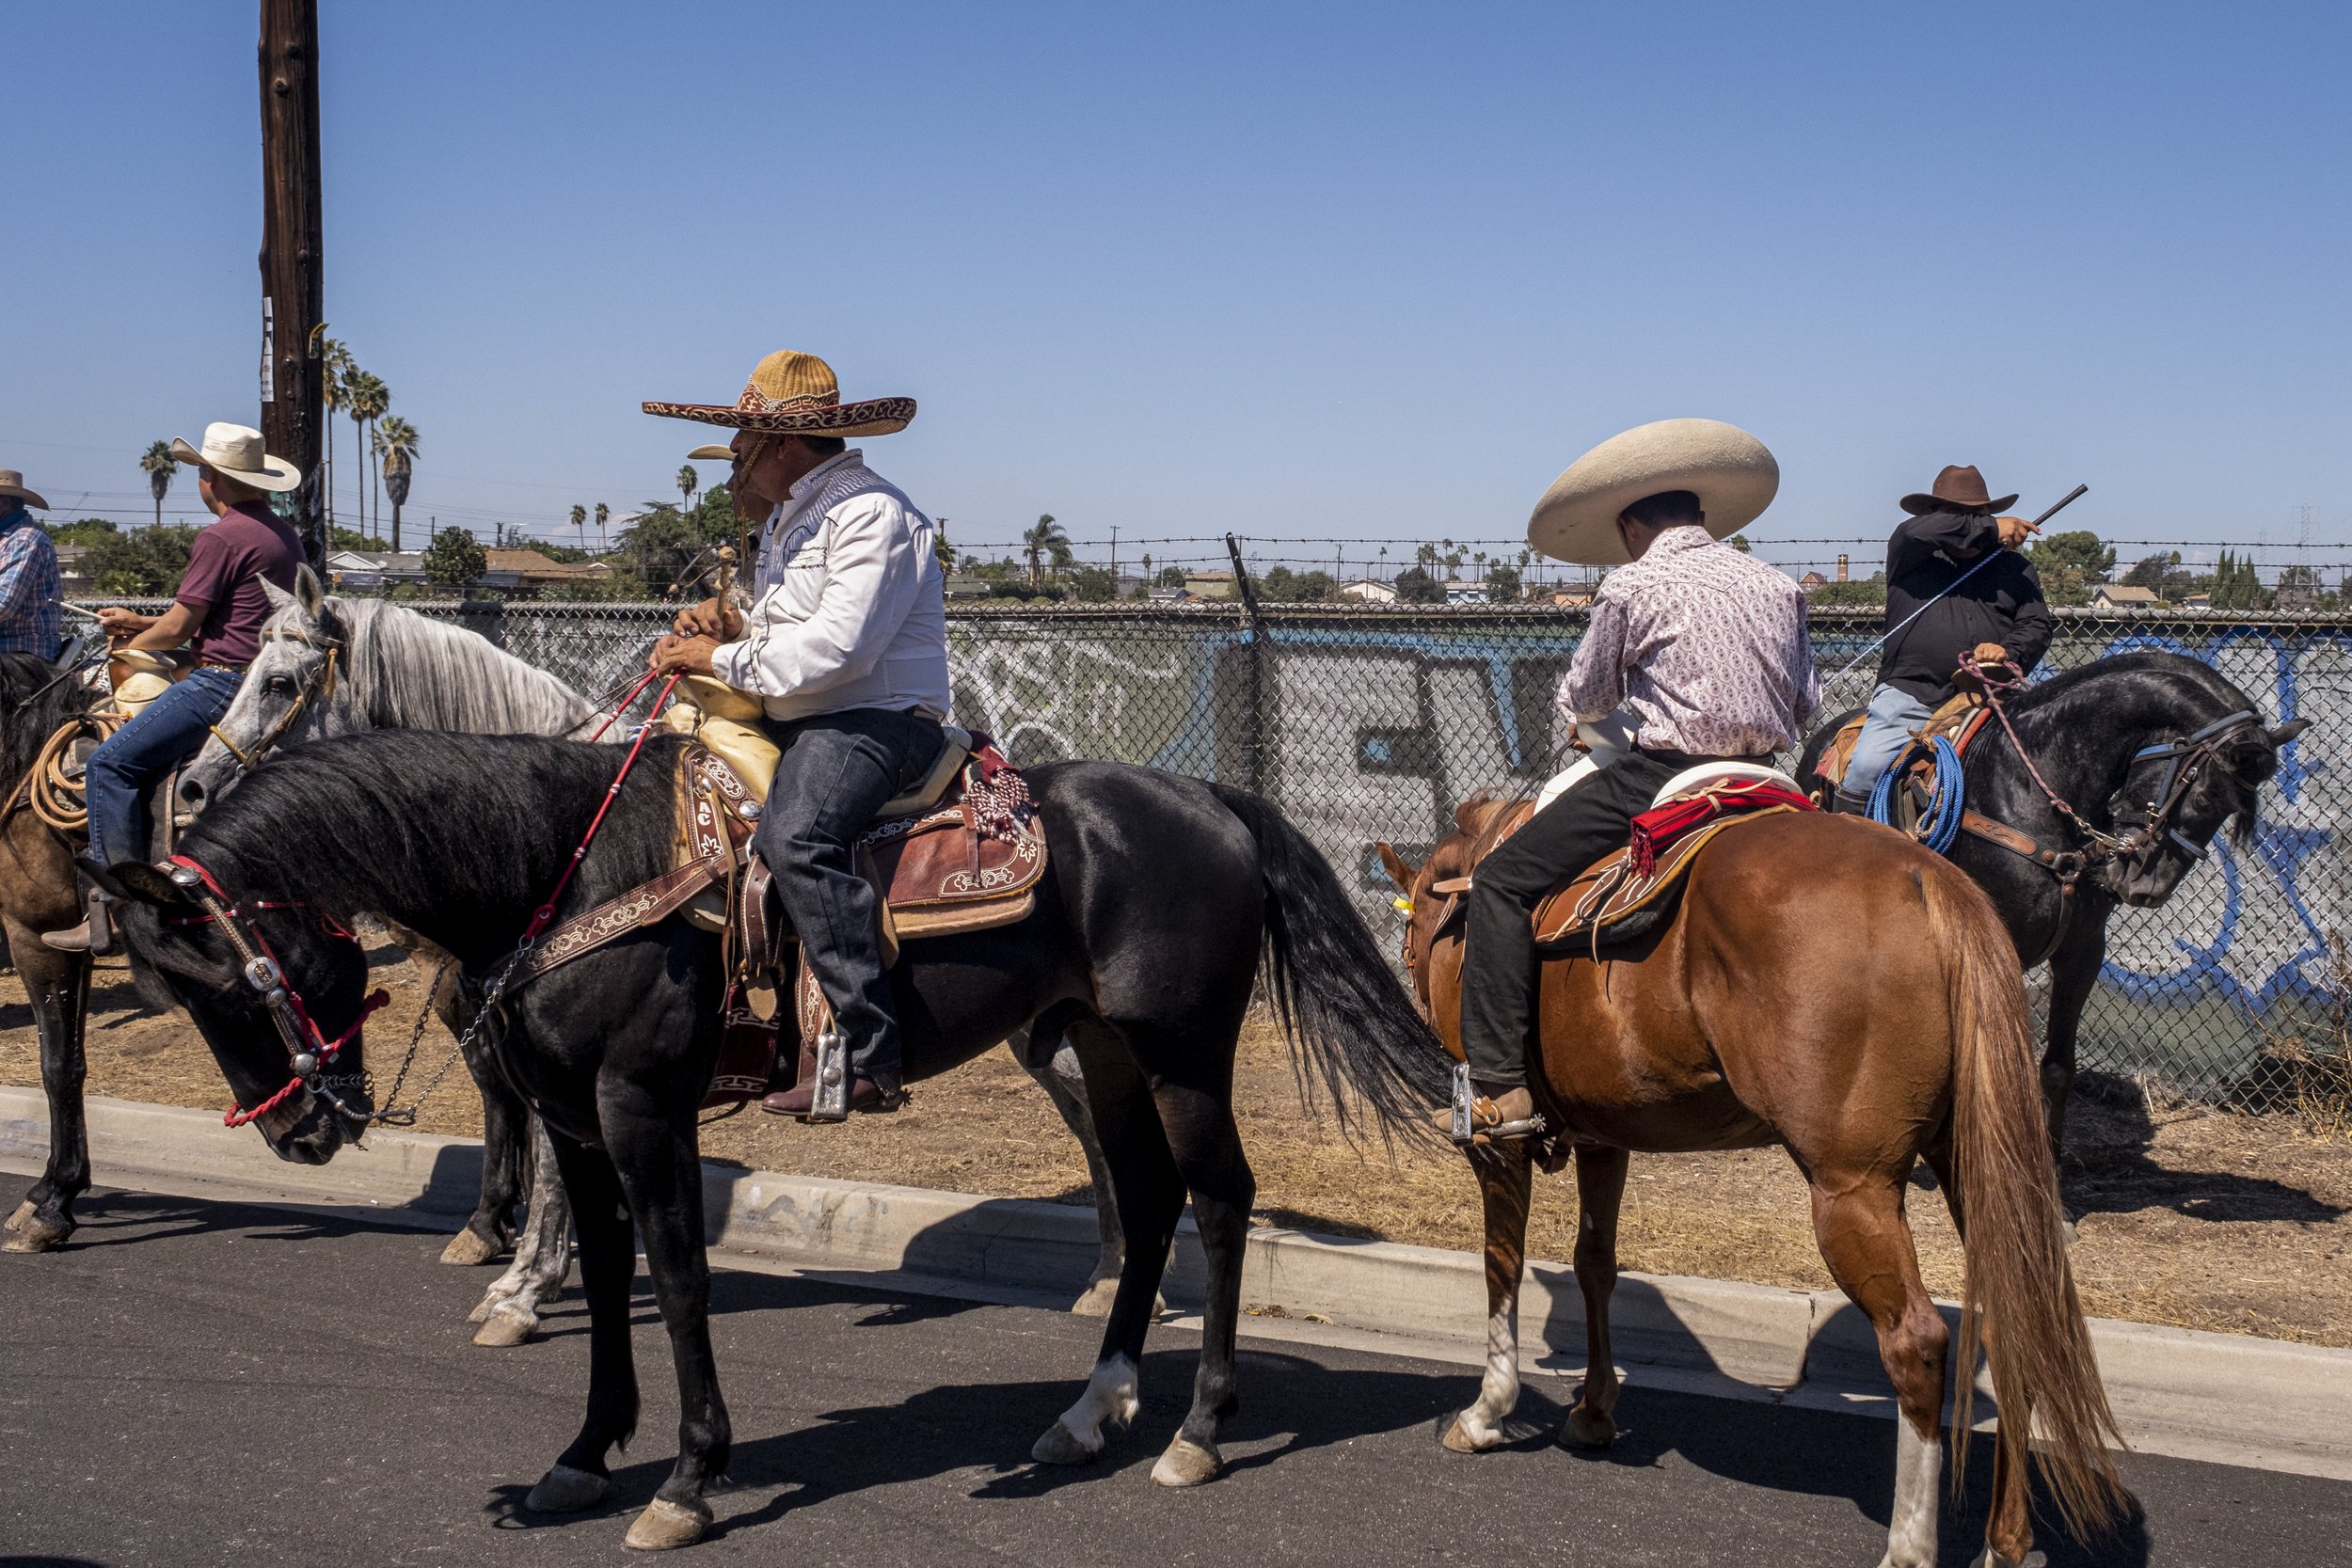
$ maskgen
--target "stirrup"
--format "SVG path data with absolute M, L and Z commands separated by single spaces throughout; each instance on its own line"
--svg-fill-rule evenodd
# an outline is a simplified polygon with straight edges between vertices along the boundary
M 850 1083 L 848 1041 L 840 1030 L 833 1024 L 829 1016 L 826 1027 L 817 1035 L 813 1095 L 806 1121 L 838 1122 L 847 1120 Z
M 1543 1136 L 1549 1125 L 1540 1111 L 1527 1117 L 1502 1121 L 1493 1101 L 1475 1094 L 1467 1063 L 1459 1063 L 1454 1069 L 1452 1115 L 1449 1135 L 1456 1147 L 1465 1148 Z

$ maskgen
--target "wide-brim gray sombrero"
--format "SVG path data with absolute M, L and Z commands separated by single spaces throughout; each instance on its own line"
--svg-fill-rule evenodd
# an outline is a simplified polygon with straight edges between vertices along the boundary
M 1562 472 L 1538 502 L 1528 523 L 1529 545 L 1548 557 L 1574 563 L 1597 566 L 1623 565 L 1631 560 L 1616 529 L 1616 517 L 1631 503 L 1664 491 L 1688 490 L 1698 495 L 1708 532 L 1722 540 L 1760 515 L 1776 495 L 1780 470 L 1771 451 L 1753 435 L 1722 420 L 1690 418 L 1657 421 L 1629 430 L 1593 448 Z

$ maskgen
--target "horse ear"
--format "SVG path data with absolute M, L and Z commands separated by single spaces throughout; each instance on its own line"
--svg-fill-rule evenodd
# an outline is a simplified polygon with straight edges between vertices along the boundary
M 350 634 L 348 603 L 341 598 L 329 595 L 322 597 L 313 617 L 318 631 L 322 637 L 337 641 L 347 641 Z
M 1387 875 L 1399 892 L 1407 895 L 1411 895 L 1417 874 L 1415 868 L 1405 862 L 1389 842 L 1381 840 L 1374 846 Z
M 296 603 L 295 595 L 280 588 L 264 578 L 258 578 L 274 613 L 280 611 Z
M 2296 738 L 2310 727 L 2311 720 L 2304 718 L 2298 718 L 2266 731 L 2267 736 L 2274 748 L 2281 748 Z
M 306 615 L 315 622 L 320 616 L 325 596 L 323 585 L 309 564 L 305 562 L 297 565 L 294 596 L 300 604 Z
M 1458 804 L 1453 816 L 1458 831 L 1473 836 L 1481 831 L 1494 804 L 1492 800 L 1483 797 L 1475 796 Z

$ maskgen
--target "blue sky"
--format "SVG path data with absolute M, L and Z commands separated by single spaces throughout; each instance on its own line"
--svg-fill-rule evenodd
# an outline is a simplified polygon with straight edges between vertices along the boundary
M 1006 542 L 1045 511 L 1076 536 L 1518 540 L 1535 496 L 1584 447 L 1638 421 L 1693 413 L 1745 424 L 1778 452 L 1785 486 L 1753 535 L 1783 561 L 1824 553 L 1783 541 L 1883 534 L 1896 499 L 1956 460 L 2036 505 L 2088 481 L 2071 520 L 2121 539 L 2294 541 L 2304 505 L 2320 540 L 2352 540 L 2352 128 L 2339 79 L 2352 27 L 2340 5 L 1217 7 L 326 4 L 323 42 L 329 321 L 423 434 L 410 515 L 565 534 L 568 506 L 659 498 L 701 428 L 642 416 L 644 397 L 730 401 L 759 354 L 790 345 L 828 356 L 850 395 L 914 394 L 921 416 L 867 454 L 967 546 Z M 62 511 L 145 512 L 136 455 L 151 439 L 254 415 L 260 210 L 254 5 L 12 7 L 11 134 L 0 145 L 14 229 L 1 263 L 0 467 L 21 467 Z

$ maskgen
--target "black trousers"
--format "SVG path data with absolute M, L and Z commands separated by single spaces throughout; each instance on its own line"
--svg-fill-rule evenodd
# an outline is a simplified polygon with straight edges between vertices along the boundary
M 846 1038 L 854 1072 L 896 1084 L 902 1061 L 901 1041 L 881 949 L 878 904 L 871 885 L 855 871 L 850 847 L 884 803 L 920 782 L 936 761 L 945 739 L 939 722 L 916 712 L 865 708 L 763 726 L 783 750 L 770 796 L 755 832 L 755 847 L 773 873 L 778 896 Z
M 1631 817 L 1647 809 L 1657 791 L 1677 772 L 1709 759 L 1665 752 L 1635 751 L 1565 793 L 1476 865 L 1468 895 L 1461 1033 L 1471 1077 L 1490 1090 L 1524 1086 L 1537 1000 L 1538 962 L 1532 927 L 1532 912 L 1544 896 L 1568 879 L 1629 841 Z

